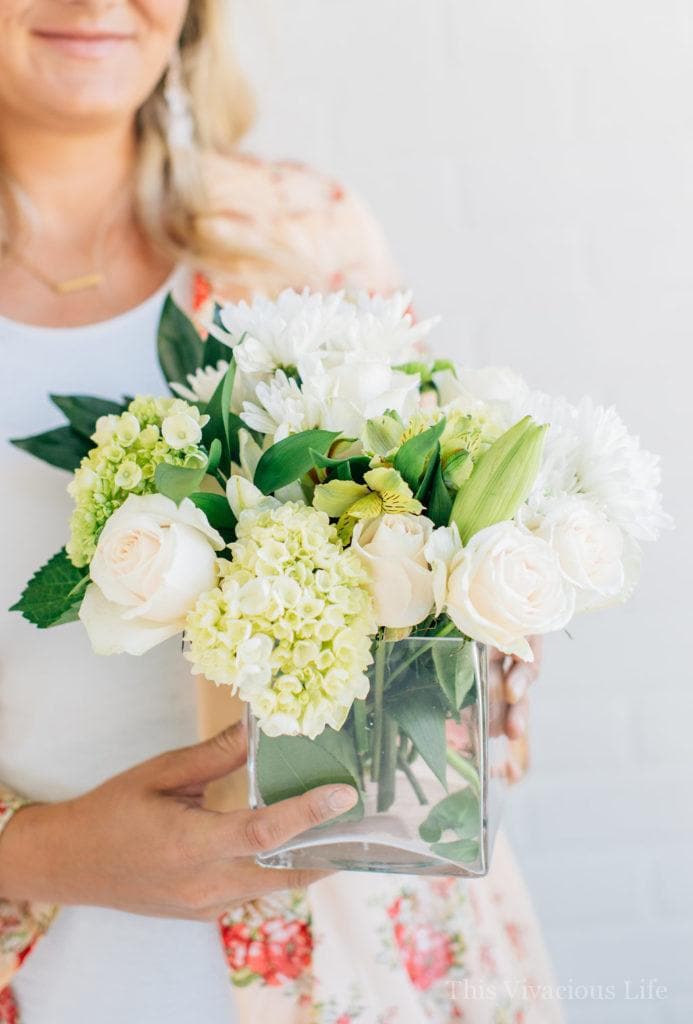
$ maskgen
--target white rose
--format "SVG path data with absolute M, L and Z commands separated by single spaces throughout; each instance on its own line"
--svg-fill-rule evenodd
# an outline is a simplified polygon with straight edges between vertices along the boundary
M 216 584 L 216 551 L 224 547 L 224 540 L 209 524 L 203 513 L 187 498 L 178 506 L 170 499 L 158 494 L 142 496 L 131 495 L 109 519 L 100 536 L 90 568 L 91 583 L 86 591 L 79 614 L 97 654 L 129 653 L 139 655 L 183 629 L 185 618 L 200 594 Z
M 476 640 L 495 646 L 504 653 L 532 661 L 534 656 L 526 637 L 558 630 L 567 625 L 575 610 L 575 591 L 564 578 L 556 554 L 548 543 L 511 522 L 502 522 L 479 531 L 453 559 L 449 576 L 446 611 L 457 627 L 465 634 Z
M 577 495 L 569 495 L 550 502 L 542 514 L 535 516 L 526 513 L 523 517 L 526 526 L 549 543 L 556 553 L 564 576 L 576 588 L 577 612 L 605 607 L 623 599 L 632 588 L 633 580 L 629 579 L 632 563 L 626 556 L 623 532 L 590 501 Z
M 424 550 L 433 530 L 433 523 L 427 517 L 410 514 L 386 514 L 377 518 L 358 522 L 354 530 L 351 547 L 361 560 L 369 575 L 376 620 L 379 626 L 399 628 L 417 625 L 431 612 L 434 604 L 433 577 Z

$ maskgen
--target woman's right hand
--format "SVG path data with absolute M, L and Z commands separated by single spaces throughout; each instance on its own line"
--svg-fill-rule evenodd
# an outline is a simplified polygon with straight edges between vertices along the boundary
M 219 813 L 202 807 L 205 785 L 243 765 L 246 757 L 246 732 L 239 723 L 203 743 L 163 754 L 127 770 L 80 797 L 59 803 L 29 805 L 16 812 L 0 839 L 0 898 L 62 904 L 100 905 L 150 916 L 213 920 L 228 906 L 279 890 L 302 887 L 324 876 L 320 873 L 258 867 L 252 857 L 260 851 L 269 850 L 301 832 L 347 811 L 357 800 L 356 790 L 346 785 L 325 785 L 267 808 Z

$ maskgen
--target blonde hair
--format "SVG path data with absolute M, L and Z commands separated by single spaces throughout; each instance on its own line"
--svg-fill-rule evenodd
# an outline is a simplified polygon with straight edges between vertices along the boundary
M 250 91 L 232 52 L 227 0 L 190 0 L 180 39 L 182 84 L 189 96 L 191 113 L 195 128 L 195 141 L 192 147 L 170 149 L 167 138 L 167 105 L 164 96 L 165 74 L 137 113 L 138 154 L 136 172 L 136 197 L 138 221 L 157 250 L 175 262 L 186 261 L 204 265 L 227 265 L 236 257 L 249 255 L 210 232 L 204 170 L 205 153 L 231 153 L 252 122 L 254 107 Z M 19 226 L 17 198 L 10 183 L 0 173 L 0 252 L 6 251 L 11 232 Z

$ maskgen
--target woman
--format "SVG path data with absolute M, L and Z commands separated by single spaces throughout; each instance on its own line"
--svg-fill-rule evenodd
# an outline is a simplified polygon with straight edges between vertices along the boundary
M 237 725 L 196 744 L 194 692 L 175 641 L 139 659 L 93 657 L 78 626 L 36 635 L 19 616 L 2 615 L 0 702 L 0 1020 L 27 1024 L 247 1022 L 271 1013 L 276 1021 L 392 1021 L 553 1022 L 560 1018 L 556 1006 L 529 1000 L 521 983 L 545 981 L 546 965 L 524 892 L 501 845 L 490 878 L 467 888 L 455 882 L 349 875 L 315 878 L 255 868 L 251 854 L 341 812 L 355 797 L 350 787 L 324 787 L 260 813 L 202 808 L 205 787 L 244 763 L 244 739 Z M 161 391 L 153 346 L 157 321 L 168 288 L 199 315 L 210 293 L 233 299 L 286 287 L 391 289 L 398 283 L 379 232 L 359 203 L 336 184 L 297 166 L 264 164 L 230 153 L 249 121 L 248 97 L 223 44 L 228 35 L 211 0 L 5 0 L 0 15 L 0 340 L 6 382 L 0 421 L 5 439 L 54 425 L 47 392 Z M 2 608 L 11 605 L 37 556 L 61 545 L 68 511 L 64 477 L 3 444 Z M 510 735 L 522 734 L 529 669 L 516 665 L 505 680 L 514 706 L 505 725 Z M 198 716 L 204 729 L 214 708 L 203 691 Z

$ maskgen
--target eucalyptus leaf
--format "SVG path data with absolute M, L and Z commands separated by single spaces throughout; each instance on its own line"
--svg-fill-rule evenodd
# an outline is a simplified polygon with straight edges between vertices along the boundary
M 55 467 L 73 472 L 78 468 L 82 460 L 90 451 L 92 444 L 70 426 L 62 426 L 33 436 L 11 439 L 11 443 L 16 447 Z
M 333 442 L 341 435 L 337 432 L 315 429 L 293 434 L 271 446 L 262 455 L 256 469 L 254 483 L 263 493 L 267 495 L 300 479 L 313 468 L 314 451 L 322 455 L 328 452 Z
M 86 586 L 84 582 L 88 577 L 86 571 L 72 566 L 64 547 L 37 571 L 27 585 L 18 601 L 9 610 L 20 612 L 26 619 L 40 628 L 45 628 L 76 620 Z
M 96 422 L 101 416 L 110 415 L 121 415 L 125 410 L 125 406 L 120 403 L 92 396 L 76 395 L 64 395 L 50 394 L 50 399 L 61 411 L 69 422 L 70 426 L 85 439 L 90 440 L 96 428 Z

